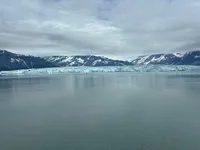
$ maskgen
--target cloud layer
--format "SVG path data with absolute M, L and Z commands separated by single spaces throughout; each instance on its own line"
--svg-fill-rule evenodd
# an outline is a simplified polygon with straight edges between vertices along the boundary
M 103 55 L 113 57 L 126 57 L 148 53 L 163 52 L 188 51 L 200 48 L 200 0 L 153 0 L 149 1 L 145 0 L 16 0 L 0 0 L 0 48 L 8 49 L 14 52 L 41 55 L 81 55 L 88 54 Z

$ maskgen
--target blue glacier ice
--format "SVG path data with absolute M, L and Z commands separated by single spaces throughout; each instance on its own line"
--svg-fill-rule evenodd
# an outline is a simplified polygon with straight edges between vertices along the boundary
M 185 66 L 177 65 L 179 66 L 171 65 L 140 65 L 136 66 L 129 66 L 101 67 L 64 67 L 56 68 L 30 69 L 22 70 L 8 71 L 4 71 L 0 72 L 0 76 L 20 76 L 29 75 L 27 76 L 36 75 L 42 75 L 57 74 L 76 73 L 83 73 L 102 72 L 187 72 L 192 73 L 192 72 L 196 73 L 200 73 L 200 66 Z

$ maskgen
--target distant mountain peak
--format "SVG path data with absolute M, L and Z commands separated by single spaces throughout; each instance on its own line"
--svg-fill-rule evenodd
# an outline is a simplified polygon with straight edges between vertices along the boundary
M 12 53 L 8 51 L 3 49 L 0 49 L 0 53 Z
M 200 65 L 200 51 L 190 51 L 192 52 L 180 53 L 172 53 L 160 54 L 156 54 L 150 55 L 140 56 L 137 58 L 132 60 L 133 65 Z
M 111 59 L 103 56 L 87 55 L 77 55 L 73 56 L 54 56 L 44 57 L 44 59 L 56 65 L 61 67 L 70 66 L 93 66 L 91 67 L 98 66 L 119 66 L 132 65 L 131 63 L 127 61 L 117 60 Z
M 38 57 L 22 55 L 17 54 L 10 52 L 6 50 L 2 50 L 1 48 L 0 53 L 0 71 L 11 70 L 27 69 L 34 68 L 43 68 L 56 67 L 55 65 L 49 62 L 48 62 L 42 58 Z

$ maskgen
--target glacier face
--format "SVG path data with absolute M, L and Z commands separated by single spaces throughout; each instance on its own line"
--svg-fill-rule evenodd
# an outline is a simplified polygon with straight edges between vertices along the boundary
M 0 72 L 0 76 L 24 76 L 29 75 L 27 76 L 36 75 L 42 75 L 57 74 L 76 73 L 83 73 L 102 72 L 188 72 L 192 73 L 192 72 L 196 73 L 200 73 L 200 67 L 198 66 L 185 66 L 177 65 L 179 66 L 167 65 L 139 65 L 137 66 L 121 66 L 103 67 L 66 67 L 54 68 L 36 69 L 19 70 L 11 71 L 4 71 Z

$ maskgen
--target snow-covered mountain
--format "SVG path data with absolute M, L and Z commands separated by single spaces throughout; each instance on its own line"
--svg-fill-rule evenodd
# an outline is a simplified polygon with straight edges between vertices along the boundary
M 0 71 L 11 70 L 25 69 L 36 68 L 43 68 L 56 67 L 55 65 L 47 61 L 42 58 L 38 57 L 30 56 L 15 54 L 5 50 L 0 50 Z
M 146 56 L 140 56 L 137 58 L 131 61 L 126 61 L 110 59 L 106 57 L 89 55 L 79 56 L 56 56 L 42 57 L 38 57 L 15 54 L 5 50 L 0 50 L 0 71 L 13 70 L 23 69 L 38 68 L 60 67 L 71 66 L 120 66 L 141 65 L 200 65 L 200 51 L 195 51 L 184 53 L 159 54 L 150 55 Z
M 140 56 L 132 61 L 131 61 L 133 65 L 200 65 L 200 51 L 194 51 L 185 53 L 180 53 L 162 54 L 156 54 L 152 55 Z
M 44 59 L 56 65 L 61 67 L 68 66 L 121 66 L 132 65 L 131 62 L 118 60 L 108 59 L 110 58 L 100 56 L 86 55 L 82 56 L 56 56 L 44 57 Z

